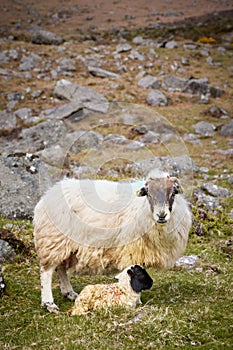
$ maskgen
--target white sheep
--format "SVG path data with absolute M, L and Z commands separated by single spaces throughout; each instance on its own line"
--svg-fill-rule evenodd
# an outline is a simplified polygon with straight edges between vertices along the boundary
M 73 307 L 70 312 L 71 315 L 82 315 L 86 314 L 90 311 L 102 308 L 107 308 L 117 306 L 134 307 L 142 302 L 140 298 L 142 290 L 150 289 L 153 285 L 153 281 L 145 269 L 138 265 L 133 265 L 125 269 L 119 274 L 114 278 L 118 279 L 118 283 L 89 285 L 85 286 L 76 299 Z
M 117 270 L 122 270 L 127 266 L 137 264 L 147 267 L 166 268 L 172 267 L 177 260 L 185 250 L 191 225 L 191 214 L 187 202 L 179 193 L 181 189 L 178 179 L 163 173 L 151 173 L 144 184 L 140 183 L 113 182 L 104 180 L 86 180 L 66 179 L 56 184 L 43 196 L 35 207 L 34 220 L 34 228 L 35 246 L 40 262 L 41 288 L 42 304 L 49 312 L 55 312 L 59 309 L 54 302 L 51 285 L 53 272 L 56 270 L 62 294 L 71 300 L 75 300 L 78 295 L 74 292 L 67 274 L 67 270 L 83 274 L 107 273 Z M 136 196 L 135 189 L 138 188 Z

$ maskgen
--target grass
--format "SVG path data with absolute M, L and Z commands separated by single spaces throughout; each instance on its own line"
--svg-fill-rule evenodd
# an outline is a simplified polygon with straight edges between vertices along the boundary
M 61 311 L 59 315 L 49 314 L 40 307 L 40 293 L 39 266 L 33 250 L 30 257 L 4 266 L 4 275 L 7 288 L 1 301 L 0 344 L 1 349 L 111 349 L 194 349 L 232 349 L 233 335 L 232 329 L 233 325 L 232 291 L 233 267 L 230 255 L 223 249 L 225 242 L 230 236 L 223 233 L 220 226 L 218 234 L 199 236 L 192 234 L 185 254 L 197 254 L 199 258 L 196 268 L 189 270 L 185 268 L 175 267 L 166 271 L 157 271 L 152 268 L 148 270 L 155 282 L 151 290 L 143 292 L 142 297 L 143 304 L 135 309 L 129 310 L 118 308 L 94 312 L 86 316 L 68 316 L 67 312 L 73 304 L 62 297 L 60 293 L 58 284 L 55 277 L 53 283 L 55 302 L 60 306 Z M 111 276 L 71 276 L 73 287 L 78 293 L 87 283 L 111 283 Z M 30 222 L 26 225 L 24 220 L 23 226 L 30 236 L 32 233 Z M 14 227 L 16 236 L 20 229 L 18 221 Z M 232 225 L 232 221 L 228 221 L 228 225 Z

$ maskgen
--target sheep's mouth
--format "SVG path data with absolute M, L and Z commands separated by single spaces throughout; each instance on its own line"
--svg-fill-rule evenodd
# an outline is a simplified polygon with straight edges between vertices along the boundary
M 157 223 L 162 224 L 166 224 L 167 222 L 167 220 L 165 219 L 159 219 L 158 218 Z

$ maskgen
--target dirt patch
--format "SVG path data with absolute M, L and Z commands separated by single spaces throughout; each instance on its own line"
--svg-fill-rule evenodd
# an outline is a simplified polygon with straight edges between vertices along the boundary
M 81 0 L 77 2 L 76 0 L 63 1 L 57 0 L 48 1 L 42 0 L 40 1 L 2 0 L 2 10 L 3 14 L 0 21 L 0 35 L 15 34 L 25 31 L 31 31 L 37 27 L 70 37 L 76 35 L 81 32 L 94 31 L 109 31 L 109 32 L 123 28 L 130 30 L 141 28 L 153 28 L 165 23 L 176 23 L 185 20 L 190 21 L 190 18 L 204 16 L 224 11 L 228 11 L 233 9 L 233 2 L 204 0 L 196 0 L 190 1 L 180 0 L 172 1 L 146 0 L 142 2 L 141 0 L 115 0 L 94 2 L 90 0 Z

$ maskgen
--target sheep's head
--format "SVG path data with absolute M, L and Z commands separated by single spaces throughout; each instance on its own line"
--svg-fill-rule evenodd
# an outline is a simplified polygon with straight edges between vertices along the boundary
M 160 224 L 165 224 L 169 221 L 171 213 L 174 208 L 174 203 L 175 195 L 182 192 L 180 184 L 177 178 L 166 175 L 165 177 L 153 178 L 149 178 L 143 187 L 138 191 L 137 196 L 141 197 L 146 195 L 150 205 L 150 206 L 154 221 Z
M 153 280 L 152 279 L 144 268 L 138 265 L 132 265 L 123 270 L 123 271 L 116 276 L 114 277 L 119 281 L 118 283 L 122 285 L 130 285 L 134 292 L 139 293 L 143 290 L 149 289 L 151 288 L 153 284 Z

